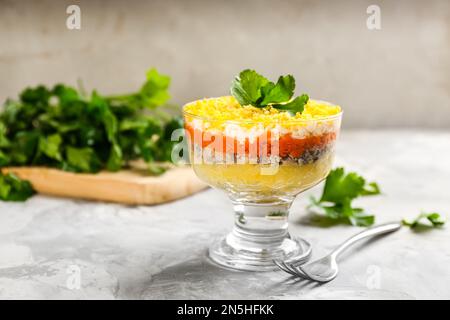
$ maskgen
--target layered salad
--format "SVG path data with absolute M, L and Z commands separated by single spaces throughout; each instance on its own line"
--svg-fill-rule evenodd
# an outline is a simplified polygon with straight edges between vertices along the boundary
M 288 76 L 280 77 L 276 83 L 272 83 L 253 71 L 245 70 L 234 80 L 231 91 L 233 95 L 195 101 L 184 106 L 185 129 L 187 133 L 193 167 L 199 177 L 211 185 L 234 193 L 236 197 L 275 196 L 294 195 L 312 186 L 325 178 L 331 168 L 334 152 L 334 145 L 340 126 L 341 110 L 339 106 L 310 98 L 306 94 L 293 99 L 293 91 L 296 82 Z

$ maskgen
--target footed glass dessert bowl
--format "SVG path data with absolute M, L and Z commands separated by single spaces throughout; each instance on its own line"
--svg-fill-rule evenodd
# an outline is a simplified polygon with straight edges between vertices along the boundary
M 309 100 L 302 111 L 294 115 L 271 107 L 261 108 L 250 106 L 243 106 L 232 96 L 194 101 L 184 106 L 183 111 L 191 164 L 198 177 L 213 187 L 224 191 L 229 195 L 234 207 L 235 223 L 232 231 L 212 244 L 209 250 L 209 257 L 219 265 L 239 270 L 266 271 L 277 269 L 272 260 L 307 260 L 312 250 L 310 244 L 303 239 L 291 236 L 288 231 L 288 219 L 289 209 L 296 195 L 317 184 L 327 176 L 332 167 L 336 139 L 339 132 L 342 113 L 340 107 L 326 102 Z

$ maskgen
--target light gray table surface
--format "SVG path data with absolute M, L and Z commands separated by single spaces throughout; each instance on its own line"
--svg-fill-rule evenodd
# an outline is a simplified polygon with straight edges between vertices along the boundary
M 0 202 L 0 298 L 5 299 L 249 299 L 322 299 L 331 298 L 354 299 L 406 299 L 427 298 L 450 299 L 450 235 L 448 226 L 440 230 L 414 232 L 406 228 L 380 239 L 363 243 L 348 251 L 341 259 L 341 272 L 335 281 L 322 285 L 296 280 L 281 272 L 251 273 L 220 269 L 206 260 L 206 250 L 212 239 L 229 231 L 233 222 L 231 207 L 226 196 L 219 191 L 209 189 L 193 196 L 171 203 L 155 206 L 128 207 L 119 205 L 37 196 L 24 203 L 12 203 Z M 375 214 L 379 223 L 415 216 L 422 210 L 433 210 L 450 215 L 450 132 L 390 131 L 343 131 L 338 146 L 336 164 L 356 171 L 380 184 L 384 195 L 357 200 L 359 204 Z M 344 225 L 322 226 L 305 211 L 308 195 L 321 193 L 320 185 L 297 197 L 290 218 L 290 232 L 308 239 L 313 245 L 313 256 L 317 257 L 327 252 L 340 242 L 361 228 Z

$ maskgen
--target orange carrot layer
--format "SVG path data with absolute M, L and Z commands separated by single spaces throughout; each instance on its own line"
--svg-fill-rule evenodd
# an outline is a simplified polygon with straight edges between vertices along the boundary
M 273 149 L 277 148 L 271 145 L 271 132 L 267 131 L 267 136 L 259 136 L 250 144 L 248 137 L 241 143 L 236 139 L 225 135 L 221 133 L 212 135 L 199 129 L 195 129 L 191 126 L 185 124 L 185 128 L 188 134 L 188 139 L 194 139 L 193 142 L 202 148 L 210 147 L 218 151 L 225 153 L 254 156 L 259 155 L 271 155 Z M 289 156 L 293 158 L 298 158 L 307 150 L 313 148 L 322 148 L 336 139 L 336 133 L 332 132 L 316 136 L 311 136 L 303 138 L 294 138 L 290 133 L 283 135 L 274 142 L 278 144 L 279 151 L 278 155 L 283 158 Z

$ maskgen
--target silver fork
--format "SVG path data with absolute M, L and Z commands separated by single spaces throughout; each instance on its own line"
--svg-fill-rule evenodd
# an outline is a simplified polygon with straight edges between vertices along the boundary
M 327 282 L 332 280 L 337 276 L 338 272 L 337 258 L 343 251 L 356 242 L 363 239 L 392 232 L 401 228 L 401 224 L 397 222 L 393 223 L 388 223 L 368 228 L 354 235 L 340 245 L 328 255 L 316 261 L 301 265 L 301 261 L 296 261 L 289 264 L 279 260 L 274 260 L 274 263 L 282 270 L 295 276 L 298 276 L 308 280 L 320 282 Z

